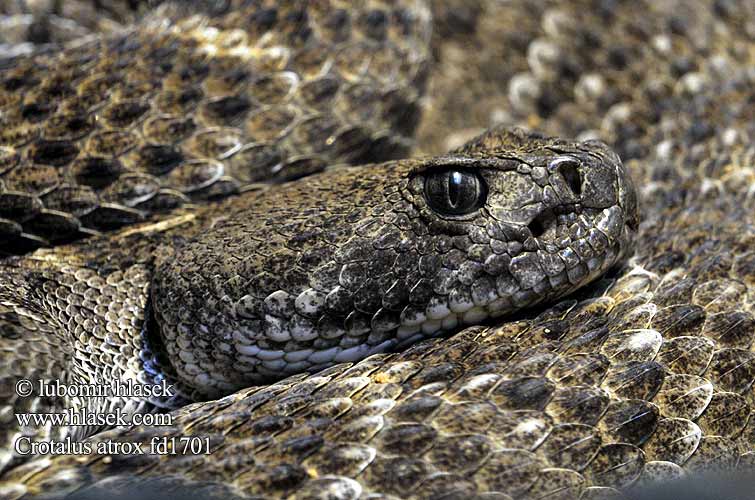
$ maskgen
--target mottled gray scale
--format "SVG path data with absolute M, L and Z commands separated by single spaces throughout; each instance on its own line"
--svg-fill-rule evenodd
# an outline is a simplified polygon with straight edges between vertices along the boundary
M 579 424 L 561 424 L 554 426 L 546 439 L 538 449 L 538 453 L 546 457 L 553 466 L 561 468 L 582 471 L 595 457 L 601 445 L 601 438 L 597 430 L 590 426 Z
M 598 426 L 603 432 L 607 442 L 628 443 L 640 446 L 651 437 L 655 429 L 660 413 L 658 407 L 644 400 L 623 400 L 616 401 L 609 405 Z
M 664 381 L 665 375 L 664 367 L 656 362 L 631 362 L 617 366 L 608 372 L 603 382 L 603 386 L 610 392 L 619 397 L 631 399 L 652 400 Z
M 696 424 L 689 420 L 678 418 L 660 419 L 655 433 L 645 448 L 648 458 L 653 460 L 668 461 L 679 465 L 684 464 L 691 455 L 695 452 L 699 445 L 701 437 L 701 430 Z
M 718 435 L 736 439 L 743 430 L 747 423 L 750 411 L 747 401 L 741 396 L 737 394 L 725 392 L 720 392 L 712 396 L 709 403 L 704 412 L 696 421 L 704 433 L 711 435 Z
M 710 363 L 705 373 L 721 390 L 739 393 L 743 393 L 749 389 L 755 380 L 755 354 L 751 351 L 743 349 L 732 349 L 726 348 L 713 353 Z
M 675 417 L 695 420 L 704 412 L 709 405 L 713 396 L 713 384 L 704 378 L 689 374 L 675 374 L 666 377 L 662 388 L 654 400 L 659 406 L 663 414 L 668 417 Z
M 609 404 L 609 397 L 604 391 L 588 386 L 575 386 L 571 387 L 567 387 L 556 392 L 546 408 L 546 412 L 557 421 L 569 421 L 594 426 L 603 415 Z
M 612 486 L 618 489 L 631 485 L 640 475 L 645 465 L 645 455 L 642 450 L 630 444 L 618 443 L 605 445 L 601 448 L 586 470 L 584 474 L 593 484 L 603 486 Z

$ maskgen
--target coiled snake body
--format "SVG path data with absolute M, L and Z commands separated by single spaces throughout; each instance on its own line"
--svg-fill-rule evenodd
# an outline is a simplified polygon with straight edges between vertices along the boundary
M 0 232 L 5 259 L 0 263 L 2 496 L 113 491 L 150 480 L 176 495 L 190 491 L 221 497 L 373 498 L 385 497 L 597 498 L 693 471 L 747 467 L 755 450 L 755 418 L 751 418 L 755 377 L 753 112 L 754 10 L 752 2 L 653 2 L 643 14 L 603 2 L 457 2 L 385 1 L 240 1 L 163 4 L 131 28 L 0 63 Z M 12 443 L 23 434 L 38 440 L 83 439 L 149 443 L 155 438 L 198 436 L 209 441 L 212 454 L 173 454 L 16 456 Z M 99 412 L 173 412 L 172 426 L 73 429 L 17 426 L 15 413 L 73 407 Z M 85 384 L 116 379 L 151 384 L 167 381 L 176 389 L 171 397 L 76 398 L 18 397 L 12 389 L 20 377 Z M 416 130 L 420 150 L 437 155 L 406 159 Z M 559 139 L 525 131 L 514 124 L 580 140 Z

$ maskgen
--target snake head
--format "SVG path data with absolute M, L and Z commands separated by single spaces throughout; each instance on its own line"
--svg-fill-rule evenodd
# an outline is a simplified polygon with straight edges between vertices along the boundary
M 209 396 L 303 371 L 315 371 L 339 362 L 350 362 L 498 317 L 535 304 L 555 300 L 595 279 L 629 253 L 637 223 L 637 206 L 633 186 L 618 157 L 602 144 L 570 142 L 513 131 L 492 130 L 458 151 L 432 159 L 404 160 L 357 168 L 336 169 L 234 201 L 210 229 L 186 242 L 160 262 L 152 284 L 152 302 L 159 333 L 177 375 Z
M 439 271 L 450 283 L 437 289 L 448 293 L 449 302 L 454 295 L 470 297 L 475 307 L 486 306 L 480 316 L 497 316 L 565 295 L 591 281 L 631 253 L 639 221 L 637 198 L 631 178 L 616 154 L 600 141 L 575 142 L 541 136 L 519 130 L 493 129 L 449 155 L 429 160 L 415 169 L 407 185 L 407 195 L 428 225 L 430 232 L 452 235 L 460 263 L 457 270 L 444 264 Z M 452 283 L 469 283 L 469 289 L 461 292 Z

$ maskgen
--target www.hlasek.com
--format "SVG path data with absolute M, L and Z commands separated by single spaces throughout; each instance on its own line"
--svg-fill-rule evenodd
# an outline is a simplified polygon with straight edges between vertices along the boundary
M 15 416 L 20 429 L 59 427 L 70 427 L 107 428 L 136 425 L 153 426 L 173 426 L 172 415 L 165 413 L 140 413 L 123 412 L 120 407 L 104 412 L 91 410 L 84 400 L 88 398 L 134 398 L 173 397 L 173 387 L 163 381 L 155 385 L 141 384 L 131 380 L 125 381 L 115 380 L 106 384 L 90 384 L 70 385 L 55 381 L 21 379 L 16 382 L 16 394 L 20 397 L 37 397 L 60 398 L 65 401 L 78 401 L 77 405 L 58 412 L 36 413 L 16 413 Z M 109 439 L 95 442 L 77 441 L 69 436 L 61 440 L 38 440 L 27 435 L 16 438 L 14 448 L 17 455 L 60 455 L 97 453 L 105 455 L 124 454 L 210 454 L 210 439 L 197 436 L 153 437 L 149 442 L 132 442 Z

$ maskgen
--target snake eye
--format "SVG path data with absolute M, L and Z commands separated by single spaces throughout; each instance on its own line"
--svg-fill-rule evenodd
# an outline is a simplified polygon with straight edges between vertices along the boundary
M 455 170 L 447 170 L 430 173 L 426 178 L 424 187 L 425 197 L 430 208 L 443 215 L 459 216 L 471 213 L 482 207 L 486 200 L 487 192 L 486 186 L 482 178 L 477 174 L 472 172 Z

